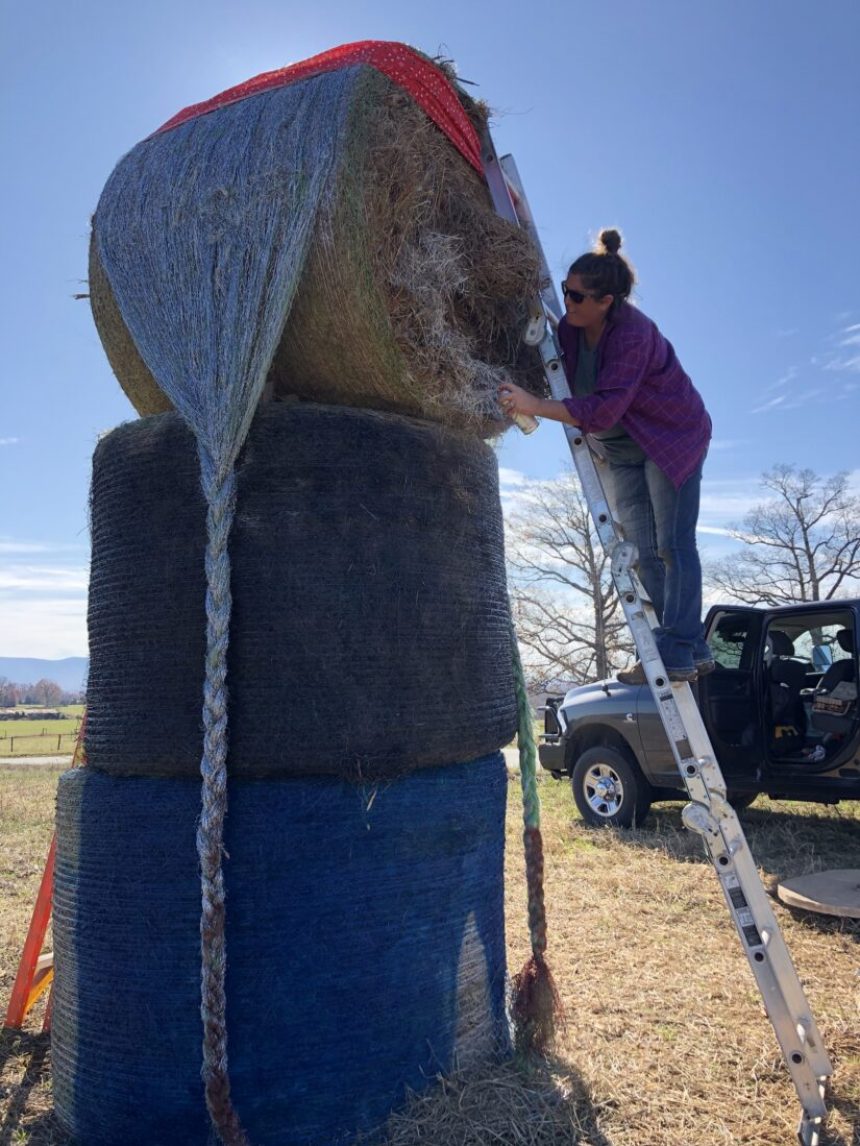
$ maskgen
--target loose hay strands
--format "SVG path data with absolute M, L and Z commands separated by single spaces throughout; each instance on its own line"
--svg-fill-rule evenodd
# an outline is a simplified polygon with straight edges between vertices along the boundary
M 348 134 L 348 158 L 341 167 L 338 190 L 322 213 L 296 304 L 270 375 L 276 392 L 420 415 L 486 436 L 507 428 L 496 403 L 497 385 L 510 376 L 534 391 L 545 386 L 536 353 L 520 345 L 529 295 L 539 279 L 536 253 L 525 232 L 497 216 L 484 183 L 408 95 L 382 76 L 369 72 L 356 87 Z M 471 114 L 480 125 L 486 115 L 470 101 Z M 349 377 L 344 377 L 343 362 L 350 362 Z M 332 312 L 331 299 L 338 299 L 337 313 Z
M 348 69 L 319 81 L 267 92 L 139 144 L 118 166 L 104 190 L 93 224 L 98 253 L 124 321 L 148 370 L 195 433 L 207 506 L 207 641 L 203 715 L 202 810 L 198 834 L 202 898 L 201 918 L 203 1067 L 207 1107 L 225 1146 L 241 1146 L 246 1140 L 231 1102 L 227 1054 L 222 840 L 226 801 L 227 714 L 226 659 L 231 608 L 228 539 L 235 509 L 235 461 L 247 434 L 303 267 L 314 222 L 336 164 L 355 69 Z
M 420 1142 L 432 1146 L 543 1146 L 571 1146 L 578 1142 L 608 1145 L 604 1139 L 582 1136 L 595 1129 L 596 1119 L 581 1080 L 561 1064 L 508 1062 L 478 1071 L 465 1071 L 439 1080 L 439 1087 L 424 1094 L 411 1096 L 406 1108 L 389 1118 L 382 1141 L 387 1146 L 417 1146 Z M 381 1146 L 376 1137 L 371 1146 Z
M 517 1050 L 524 1053 L 545 1051 L 552 1043 L 560 1010 L 560 999 L 546 959 L 547 931 L 544 895 L 544 867 L 543 844 L 540 828 L 540 799 L 537 786 L 536 753 L 531 712 L 522 664 L 515 633 L 512 629 L 512 646 L 514 661 L 519 720 L 518 736 L 521 782 L 523 795 L 524 841 L 528 903 L 528 923 L 532 954 L 513 982 L 514 991 L 511 1007 Z

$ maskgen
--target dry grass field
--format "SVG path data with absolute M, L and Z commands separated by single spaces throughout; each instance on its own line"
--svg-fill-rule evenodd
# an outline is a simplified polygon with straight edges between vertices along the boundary
M 583 1146 L 783 1146 L 793 1143 L 799 1107 L 712 870 L 702 855 L 700 842 L 682 829 L 679 805 L 657 806 L 643 829 L 625 833 L 587 829 L 575 813 L 567 785 L 542 781 L 551 961 L 567 1017 L 551 1061 L 529 1065 L 510 1063 L 483 1073 L 454 1076 L 391 1120 L 383 1140 L 389 1146 L 538 1146 L 579 1143 Z M 777 904 L 777 915 L 834 1064 L 830 1121 L 821 1146 L 859 1146 L 860 1137 L 860 924 L 797 913 Z M 57 770 L 0 768 L 0 1003 L 5 1007 L 50 838 Z M 748 837 L 767 887 L 789 875 L 860 864 L 860 806 L 829 808 L 758 801 L 744 816 Z M 0 1146 L 58 1146 L 66 1141 L 51 1114 L 49 1049 L 36 1016 L 23 1034 L 4 1033 L 0 1042 Z M 511 780 L 507 874 L 509 965 L 516 970 L 528 955 L 517 780 Z

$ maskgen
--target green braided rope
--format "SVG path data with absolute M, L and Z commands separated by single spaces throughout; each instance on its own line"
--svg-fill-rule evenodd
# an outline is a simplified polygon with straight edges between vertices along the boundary
M 537 755 L 531 712 L 523 668 L 515 632 L 512 627 L 512 647 L 518 715 L 518 739 L 524 827 L 523 835 L 527 886 L 528 922 L 532 956 L 514 979 L 514 994 L 511 1007 L 515 1028 L 515 1041 L 518 1050 L 525 1052 L 544 1050 L 552 1040 L 560 1010 L 560 1003 L 545 956 L 547 947 L 547 929 L 544 895 L 544 868 L 543 847 L 540 826 L 540 800 L 537 781 Z
M 526 828 L 540 829 L 540 800 L 537 782 L 537 750 L 535 741 L 531 711 L 523 667 L 515 631 L 512 635 L 513 656 L 518 717 L 518 741 L 523 799 L 524 824 Z
M 537 777 L 537 754 L 532 717 L 523 667 L 515 632 L 512 637 L 518 719 L 518 741 L 521 785 L 523 800 L 524 841 L 528 902 L 528 919 L 531 944 L 534 957 L 540 960 L 545 954 L 547 943 L 543 879 L 543 851 L 540 831 L 541 811 Z

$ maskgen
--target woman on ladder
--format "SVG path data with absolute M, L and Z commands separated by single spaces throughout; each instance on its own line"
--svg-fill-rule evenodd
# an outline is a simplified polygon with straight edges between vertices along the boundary
M 692 681 L 712 670 L 715 662 L 705 641 L 702 623 L 702 574 L 695 536 L 703 465 L 711 435 L 711 421 L 700 395 L 678 361 L 673 348 L 654 323 L 628 302 L 635 280 L 630 264 L 620 255 L 621 237 L 617 230 L 603 230 L 595 251 L 581 255 L 571 266 L 562 285 L 566 313 L 558 325 L 558 339 L 572 396 L 561 401 L 537 398 L 509 382 L 498 388 L 501 407 L 508 414 L 529 414 L 573 425 L 588 435 L 593 449 L 608 464 L 610 499 L 626 540 L 633 542 L 638 549 L 638 575 L 653 604 L 659 623 L 654 637 L 671 681 Z M 619 680 L 632 685 L 647 681 L 640 661 L 629 671 L 617 673 Z

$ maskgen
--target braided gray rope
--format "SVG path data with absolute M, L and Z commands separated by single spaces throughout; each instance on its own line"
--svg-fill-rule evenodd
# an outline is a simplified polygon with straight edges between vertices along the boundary
M 225 894 L 222 860 L 224 824 L 227 808 L 227 718 L 228 698 L 226 675 L 230 617 L 232 607 L 228 539 L 235 511 L 236 477 L 232 467 L 223 478 L 201 450 L 202 483 L 207 502 L 206 597 L 207 634 L 203 716 L 204 746 L 201 763 L 202 785 L 202 807 L 196 836 L 201 876 L 201 1011 L 204 1027 L 202 1072 L 207 1108 L 225 1146 L 246 1146 L 247 1140 L 231 1101 L 227 1058 Z

